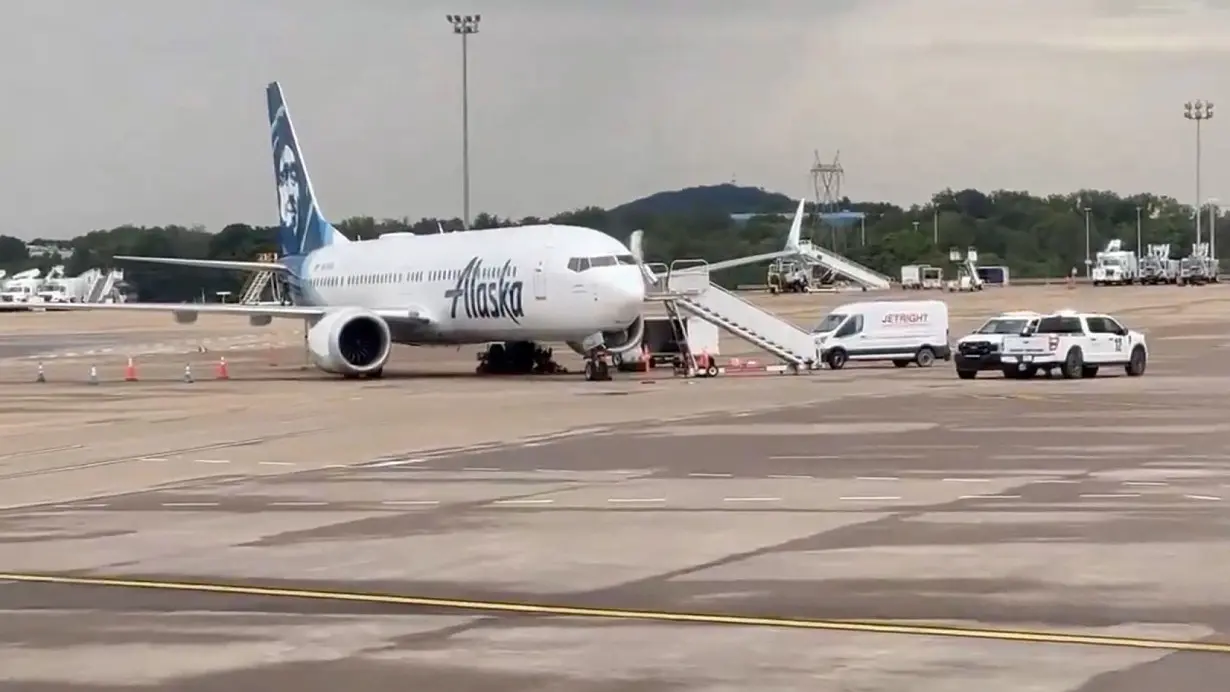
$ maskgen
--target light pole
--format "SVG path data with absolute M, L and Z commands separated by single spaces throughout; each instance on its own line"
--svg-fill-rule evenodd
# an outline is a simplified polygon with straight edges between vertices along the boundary
M 1091 256 L 1090 233 L 1091 223 L 1090 218 L 1091 208 L 1087 207 L 1083 207 L 1085 222 L 1085 248 L 1086 252 L 1085 265 L 1087 279 L 1091 274 L 1091 269 L 1092 261 Z
M 463 146 L 463 230 L 470 230 L 470 190 L 469 167 L 468 114 L 468 35 L 477 34 L 481 15 L 455 15 L 449 14 L 447 18 L 453 28 L 454 33 L 461 36 L 462 46 L 462 98 Z
M 1203 121 L 1213 118 L 1214 112 L 1214 103 L 1202 100 L 1188 101 L 1184 107 L 1184 117 L 1195 122 L 1196 128 L 1195 175 L 1195 200 L 1196 204 L 1195 219 L 1196 243 L 1200 243 L 1202 239 L 1201 229 L 1201 126 Z
M 1219 213 L 1219 199 L 1215 198 L 1211 198 L 1206 201 L 1209 206 L 1209 257 L 1216 259 L 1216 218 Z
M 1138 258 L 1144 256 L 1142 244 L 1142 206 L 1135 206 L 1136 216 L 1136 231 L 1137 239 L 1136 250 Z

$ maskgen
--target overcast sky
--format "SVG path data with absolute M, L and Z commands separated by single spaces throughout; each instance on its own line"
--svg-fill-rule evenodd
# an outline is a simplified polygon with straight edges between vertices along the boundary
M 1194 197 L 1194 126 L 1181 116 L 1184 101 L 1201 97 L 1230 104 L 1230 0 L 479 0 L 439 6 L 417 0 L 7 0 L 0 13 L 0 233 L 64 237 L 124 223 L 275 223 L 276 205 L 263 88 L 271 79 L 282 81 L 321 204 L 327 216 L 453 216 L 461 213 L 460 42 L 444 19 L 447 12 L 482 12 L 481 32 L 470 42 L 472 209 L 507 215 L 543 215 L 590 204 L 611 206 L 658 190 L 730 181 L 810 196 L 813 149 L 830 158 L 840 148 L 848 196 L 918 203 L 942 187 L 1017 188 L 1056 193 L 1087 186 Z M 1230 196 L 1226 174 L 1229 113 L 1206 126 L 1204 196 Z

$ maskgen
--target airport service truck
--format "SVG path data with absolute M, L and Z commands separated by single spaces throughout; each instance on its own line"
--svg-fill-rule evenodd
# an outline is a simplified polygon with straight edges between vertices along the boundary
M 1145 371 L 1149 353 L 1144 334 L 1128 329 L 1109 315 L 1064 311 L 1040 318 L 1036 326 L 1021 335 L 1004 337 L 1001 353 L 1002 372 L 1007 379 L 1029 379 L 1043 369 L 1049 376 L 1057 371 L 1066 379 L 1096 377 L 1101 366 L 1123 366 L 1128 376 L 1142 376 Z

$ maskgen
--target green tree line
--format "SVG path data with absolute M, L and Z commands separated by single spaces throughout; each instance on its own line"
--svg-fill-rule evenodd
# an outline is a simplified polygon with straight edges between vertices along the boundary
M 828 227 L 810 208 L 804 235 L 878 271 L 895 277 L 903 264 L 927 263 L 946 267 L 949 247 L 977 246 L 982 265 L 1008 265 L 1013 277 L 1058 277 L 1085 263 L 1085 213 L 1088 208 L 1091 250 L 1096 253 L 1111 239 L 1122 239 L 1126 248 L 1135 248 L 1138 212 L 1143 244 L 1171 243 L 1176 256 L 1188 253 L 1195 238 L 1192 208 L 1171 198 L 1148 194 L 1125 196 L 1106 191 L 1084 190 L 1070 194 L 1041 197 L 1018 191 L 985 192 L 942 190 L 927 204 L 903 207 L 887 203 L 842 201 L 840 209 L 865 213 L 864 226 Z M 546 222 L 592 227 L 625 241 L 634 229 L 644 229 L 647 261 L 695 258 L 715 261 L 778 250 L 783 245 L 793 205 L 785 196 L 750 188 L 715 186 L 656 195 L 609 210 L 591 206 L 545 218 L 529 217 L 515 220 L 482 213 L 471 224 L 475 229 Z M 0 235 L 0 269 L 15 270 L 64 264 L 70 276 L 92 267 L 112 268 L 114 255 L 151 255 L 211 259 L 255 259 L 258 253 L 276 251 L 276 227 L 231 224 L 213 234 L 203 227 L 123 227 L 92 231 L 68 241 L 33 240 L 72 249 L 72 256 L 29 258 L 24 241 Z M 246 277 L 229 272 L 125 263 L 126 278 L 138 287 L 141 300 L 196 301 L 219 291 L 239 291 Z M 433 233 L 461 229 L 460 219 L 384 219 L 353 217 L 336 224 L 351 239 L 373 239 L 387 232 Z M 764 266 L 740 268 L 714 275 L 714 279 L 728 286 L 764 282 Z M 731 219 L 734 212 L 764 212 L 740 222 Z M 723 196 L 723 187 L 739 192 Z

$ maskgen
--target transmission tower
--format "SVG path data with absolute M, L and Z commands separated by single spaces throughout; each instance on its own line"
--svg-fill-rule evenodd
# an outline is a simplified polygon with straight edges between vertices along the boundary
M 840 150 L 830 163 L 824 163 L 817 149 L 814 153 L 814 163 L 810 170 L 814 193 L 814 200 L 819 221 L 823 225 L 824 215 L 839 212 L 842 197 L 841 186 L 844 179 L 844 170 L 840 163 Z M 828 224 L 830 231 L 831 246 L 836 252 L 837 246 L 837 230 L 835 224 Z

